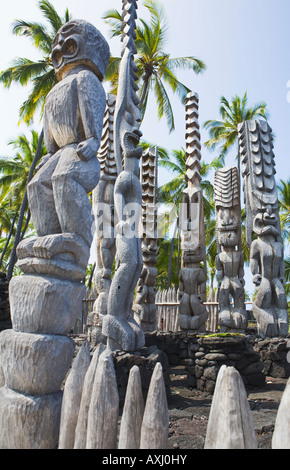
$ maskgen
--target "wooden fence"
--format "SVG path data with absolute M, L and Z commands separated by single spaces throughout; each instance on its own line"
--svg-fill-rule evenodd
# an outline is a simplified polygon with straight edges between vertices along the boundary
M 171 332 L 179 331 L 178 321 L 179 313 L 179 298 L 178 300 L 179 293 L 178 289 L 171 288 L 167 290 L 158 290 L 156 294 L 157 316 L 157 330 L 166 332 L 173 331 Z M 83 300 L 82 311 L 80 314 L 73 331 L 74 334 L 86 333 L 87 331 L 86 324 L 88 315 L 92 310 L 95 299 L 87 298 Z M 218 329 L 218 303 L 216 299 L 215 301 L 208 301 L 203 304 L 206 305 L 208 313 L 208 319 L 206 323 L 206 331 L 216 332 Z M 251 304 L 251 302 L 247 302 L 245 304 Z
M 160 331 L 166 331 L 164 332 L 173 331 L 179 331 L 178 319 L 179 315 L 179 289 L 171 288 L 167 290 L 162 290 L 157 291 L 156 297 L 157 313 L 157 329 Z M 205 303 L 208 313 L 208 319 L 206 323 L 206 329 L 213 332 L 217 331 L 218 327 L 218 302 L 207 302 Z

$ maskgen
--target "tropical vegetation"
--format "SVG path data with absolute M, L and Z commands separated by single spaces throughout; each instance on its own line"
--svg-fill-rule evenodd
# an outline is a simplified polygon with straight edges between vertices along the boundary
M 207 120 L 203 126 L 209 133 L 210 139 L 203 144 L 208 148 L 214 151 L 219 145 L 219 158 L 223 165 L 225 164 L 225 159 L 231 149 L 236 147 L 237 155 L 237 166 L 240 174 L 240 157 L 238 147 L 238 125 L 244 121 L 253 119 L 260 117 L 267 120 L 268 117 L 267 106 L 265 102 L 258 102 L 252 107 L 247 106 L 248 101 L 247 92 L 245 92 L 242 98 L 236 94 L 230 101 L 223 96 L 221 98 L 219 112 L 221 119 Z
M 29 93 L 28 97 L 20 107 L 19 115 L 21 121 L 31 124 L 36 111 L 38 110 L 42 113 L 46 97 L 48 93 L 57 81 L 50 55 L 51 53 L 52 43 L 57 31 L 63 24 L 72 18 L 67 8 L 62 18 L 57 12 L 53 5 L 47 0 L 40 0 L 38 5 L 48 24 L 46 25 L 40 23 L 17 20 L 13 23 L 12 33 L 18 36 L 28 37 L 40 54 L 40 60 L 34 60 L 23 57 L 15 58 L 9 68 L 0 73 L 0 81 L 5 87 L 9 88 L 14 83 L 22 85 L 20 86 L 32 85 L 32 89 Z
M 166 46 L 168 27 L 164 6 L 157 0 L 146 0 L 143 4 L 150 14 L 150 20 L 148 22 L 141 18 L 138 20 L 135 43 L 137 51 L 135 61 L 137 68 L 140 104 L 143 116 L 144 116 L 149 96 L 152 92 L 157 105 L 157 112 L 159 120 L 165 115 L 170 133 L 175 128 L 174 115 L 167 88 L 178 95 L 184 104 L 187 93 L 191 91 L 187 86 L 179 81 L 176 75 L 176 71 L 184 69 L 190 70 L 197 74 L 201 73 L 206 67 L 203 61 L 193 56 L 172 58 L 169 52 L 166 52 Z M 120 36 L 122 33 L 122 14 L 116 10 L 110 10 L 105 13 L 103 17 L 106 22 L 111 26 L 111 37 Z M 105 80 L 111 81 L 111 93 L 116 93 L 118 84 L 118 72 L 121 57 L 111 57 L 105 76 Z

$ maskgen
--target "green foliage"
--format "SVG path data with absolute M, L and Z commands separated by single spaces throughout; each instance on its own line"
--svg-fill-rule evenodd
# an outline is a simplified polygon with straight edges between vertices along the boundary
M 67 9 L 63 17 L 59 16 L 54 7 L 48 0 L 39 0 L 38 5 L 48 25 L 32 22 L 28 22 L 20 19 L 15 21 L 12 26 L 12 33 L 18 36 L 26 37 L 30 39 L 35 47 L 40 52 L 41 58 L 36 61 L 25 58 L 15 58 L 9 68 L 0 73 L 0 82 L 9 89 L 12 83 L 17 83 L 23 86 L 30 84 L 33 85 L 27 99 L 21 106 L 19 114 L 20 120 L 29 124 L 33 121 L 33 117 L 36 111 L 40 109 L 42 114 L 46 97 L 48 93 L 57 81 L 50 56 L 53 41 L 57 31 L 62 25 L 72 18 Z
M 279 207 L 279 211 L 281 226 L 281 232 L 285 243 L 290 242 L 290 178 L 286 181 L 281 179 L 277 185 L 278 193 Z
M 158 240 L 158 250 L 159 248 L 157 264 L 158 273 L 156 281 L 156 285 L 157 289 L 163 290 L 168 288 L 168 278 L 170 258 L 169 253 L 170 255 L 171 244 L 172 240 L 164 238 Z M 171 268 L 171 281 L 170 286 L 178 287 L 179 283 L 179 267 L 180 263 L 178 247 L 178 238 L 175 238 L 173 242 L 173 254 Z
M 31 139 L 29 140 L 27 136 L 23 134 L 9 143 L 17 152 L 13 157 L 0 157 L 0 224 L 1 228 L 0 249 L 1 254 L 0 263 L 0 268 L 5 269 L 11 254 L 15 235 L 19 219 L 20 209 L 26 189 L 27 181 L 31 166 L 38 144 L 39 136 L 37 132 L 31 129 Z M 27 207 L 24 213 L 23 221 L 19 222 L 21 226 L 21 240 L 25 233 L 29 235 L 33 234 L 34 229 L 30 219 L 30 213 Z M 44 144 L 42 144 L 41 151 L 41 156 L 46 155 L 46 149 Z
M 260 102 L 256 104 L 251 108 L 247 108 L 247 91 L 241 99 L 238 95 L 235 95 L 230 102 L 223 96 L 221 98 L 219 112 L 222 120 L 208 120 L 204 123 L 203 127 L 209 131 L 210 139 L 203 144 L 211 150 L 215 150 L 217 146 L 220 146 L 219 157 L 220 161 L 224 164 L 225 158 L 232 147 L 237 144 L 238 138 L 238 125 L 244 121 L 253 119 L 257 117 L 261 117 L 267 120 L 268 114 L 266 108 L 267 106 L 265 102 Z M 237 155 L 238 163 L 239 172 L 240 168 L 239 154 Z
M 135 61 L 137 67 L 138 83 L 140 91 L 141 110 L 144 117 L 150 91 L 154 94 L 155 99 L 157 106 L 157 113 L 159 120 L 164 116 L 166 119 L 170 133 L 175 127 L 173 109 L 167 91 L 167 86 L 172 92 L 177 94 L 183 103 L 185 103 L 185 98 L 190 89 L 185 85 L 179 81 L 176 75 L 176 70 L 186 69 L 198 74 L 205 70 L 206 67 L 203 61 L 193 56 L 187 57 L 171 58 L 170 54 L 165 51 L 168 27 L 164 8 L 161 3 L 155 0 L 147 0 L 143 4 L 150 14 L 150 21 L 148 22 L 141 18 L 137 21 L 136 38 L 135 43 L 137 50 Z M 122 34 L 122 15 L 116 10 L 109 10 L 102 16 L 106 23 L 110 25 L 111 29 L 111 36 L 115 37 Z M 118 71 L 121 58 L 115 57 L 111 57 L 105 76 L 105 80 L 111 81 L 111 93 L 116 94 L 118 83 Z
M 202 335 L 197 335 L 197 337 L 207 338 L 212 337 L 243 337 L 244 335 L 240 333 L 212 333 L 214 334 Z

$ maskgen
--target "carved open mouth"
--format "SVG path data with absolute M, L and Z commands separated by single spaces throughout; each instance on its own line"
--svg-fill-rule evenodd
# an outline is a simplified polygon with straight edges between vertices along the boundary
M 266 223 L 268 225 L 276 225 L 276 217 L 273 213 L 273 215 L 264 215 L 264 223 Z
M 143 133 L 137 129 L 132 132 L 126 132 L 125 136 L 124 137 L 124 143 L 126 148 L 130 150 L 136 148 L 140 141 L 142 134 Z
M 232 225 L 223 225 L 220 227 L 218 227 L 221 232 L 231 232 L 237 230 L 238 226 L 234 224 L 230 224 Z

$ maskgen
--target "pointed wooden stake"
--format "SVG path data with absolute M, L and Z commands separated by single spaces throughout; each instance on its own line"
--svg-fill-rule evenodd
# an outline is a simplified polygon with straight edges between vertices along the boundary
M 289 377 L 284 391 L 282 397 L 277 413 L 274 431 L 272 438 L 272 449 L 290 449 L 290 379 Z
M 94 380 L 100 355 L 105 350 L 105 346 L 103 344 L 99 344 L 96 349 L 94 353 L 89 367 L 86 374 L 84 382 L 83 390 L 80 407 L 77 425 L 76 427 L 75 436 L 74 449 L 85 449 L 86 447 L 87 428 L 89 408 L 91 399 Z
M 133 366 L 130 370 L 124 406 L 121 421 L 119 442 L 118 449 L 140 449 L 140 442 L 141 428 L 144 410 L 144 403 L 142 391 L 140 371 L 138 366 Z
M 162 368 L 161 364 L 157 362 L 152 375 L 147 397 L 143 420 L 141 430 L 141 436 L 140 449 L 167 449 L 168 445 L 168 435 L 169 421 L 167 400 Z
M 74 449 L 75 431 L 77 423 L 85 375 L 90 363 L 90 348 L 89 344 L 86 340 L 81 347 L 73 363 L 65 384 L 64 389 L 61 413 L 59 443 L 59 449 Z
M 119 400 L 117 384 L 115 370 L 111 351 L 107 348 L 100 356 L 95 377 L 89 411 L 87 433 L 86 449 L 115 449 L 117 446 L 117 430 L 119 410 Z
M 210 412 L 204 449 L 250 449 L 257 448 L 254 426 L 245 388 L 241 377 L 237 370 L 233 367 L 228 367 L 224 365 L 219 370 Z

